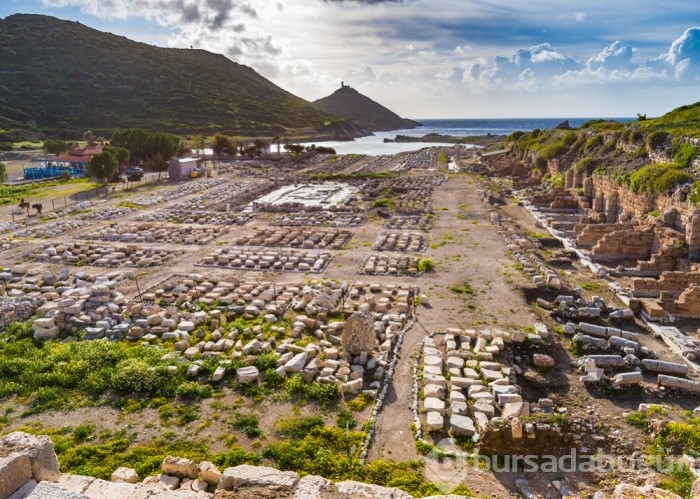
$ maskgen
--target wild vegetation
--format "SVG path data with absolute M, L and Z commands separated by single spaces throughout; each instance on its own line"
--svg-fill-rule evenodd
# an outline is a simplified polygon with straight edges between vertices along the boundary
M 290 130 L 320 126 L 330 117 L 303 100 L 277 87 L 250 68 L 233 62 L 223 56 L 201 50 L 160 48 L 89 28 L 81 24 L 39 15 L 15 14 L 0 21 L 0 49 L 3 54 L 3 72 L 13 77 L 3 78 L 3 90 L 0 97 L 0 146 L 22 140 L 31 132 L 42 132 L 55 139 L 77 139 L 86 127 L 105 137 L 112 128 L 141 127 L 180 134 L 199 133 L 210 135 L 218 131 L 233 135 L 272 135 Z

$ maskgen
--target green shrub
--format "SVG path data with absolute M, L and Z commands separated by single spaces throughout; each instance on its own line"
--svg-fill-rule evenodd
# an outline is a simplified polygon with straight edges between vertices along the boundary
M 337 414 L 337 426 L 340 428 L 356 428 L 357 422 L 350 411 L 346 409 L 340 409 Z
M 689 199 L 691 203 L 696 204 L 700 203 L 700 181 L 695 181 L 692 185 L 692 186 L 688 199 Z
M 642 131 L 640 130 L 634 129 L 630 131 L 628 138 L 628 142 L 631 143 L 636 143 L 643 139 L 644 135 Z
M 373 399 L 370 395 L 366 393 L 362 393 L 347 403 L 347 407 L 352 411 L 356 412 L 361 411 L 371 403 Z
M 577 174 L 585 174 L 588 176 L 592 174 L 599 164 L 598 160 L 592 157 L 585 157 L 577 162 L 574 167 Z
M 314 428 L 324 426 L 324 421 L 322 417 L 318 416 L 306 417 L 293 416 L 286 418 L 282 418 L 275 423 L 275 434 L 284 438 L 290 438 L 296 440 L 300 440 L 307 436 Z
M 174 394 L 182 399 L 191 400 L 196 400 L 212 397 L 212 389 L 209 385 L 204 385 L 196 381 L 186 381 L 179 385 Z
M 652 151 L 657 149 L 663 146 L 667 140 L 669 136 L 668 132 L 660 131 L 656 131 L 651 133 L 647 136 L 646 143 L 647 147 Z
M 693 182 L 693 176 L 686 172 L 678 169 L 665 171 L 654 183 L 654 190 L 658 192 L 664 192 L 673 189 L 679 185 Z
M 432 260 L 427 258 L 420 258 L 417 264 L 417 269 L 418 271 L 423 273 L 432 271 L 434 268 L 434 264 Z
M 373 204 L 373 208 L 389 208 L 394 209 L 395 207 L 395 201 L 391 199 L 387 198 L 380 198 L 376 200 L 375 200 Z
M 649 422 L 646 413 L 643 411 L 634 411 L 629 414 L 626 418 L 627 423 L 646 432 L 648 429 Z
M 675 164 L 682 168 L 688 168 L 696 158 L 698 153 L 697 148 L 693 145 L 678 139 L 673 141 L 671 152 L 675 163 Z
M 584 149 L 584 153 L 589 153 L 590 151 L 603 145 L 603 134 L 595 134 L 587 140 Z
M 632 173 L 629 178 L 630 186 L 631 190 L 638 193 L 643 192 L 647 192 L 655 190 L 666 190 L 658 188 L 668 185 L 672 182 L 681 179 L 674 173 L 668 173 L 674 171 L 681 172 L 674 165 L 658 163 L 645 166 Z
M 235 429 L 240 431 L 245 434 L 249 438 L 256 438 L 261 435 L 262 431 L 259 427 L 259 421 L 257 417 L 250 415 L 245 415 L 240 413 L 236 413 L 231 422 L 231 426 Z
M 214 463 L 221 468 L 234 467 L 244 464 L 255 465 L 260 465 L 263 459 L 258 454 L 246 452 L 244 449 L 237 445 L 234 446 L 224 453 L 217 455 L 214 460 Z
M 682 497 L 690 497 L 692 487 L 695 480 L 695 476 L 688 466 L 683 464 L 675 463 L 674 464 L 671 469 L 659 483 L 659 487 L 665 490 L 675 493 Z

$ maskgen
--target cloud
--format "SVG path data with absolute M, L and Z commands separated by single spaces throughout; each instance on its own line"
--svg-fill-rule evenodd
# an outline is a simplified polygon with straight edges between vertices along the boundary
M 679 80 L 696 80 L 700 79 L 700 27 L 693 27 L 687 29 L 681 36 L 672 43 L 666 56 L 666 60 L 675 68 L 675 77 Z
M 366 66 L 361 69 L 350 69 L 346 72 L 344 77 L 344 81 L 351 85 L 359 85 L 365 83 L 372 83 L 377 81 L 377 78 L 373 70 L 370 66 Z
M 630 69 L 634 50 L 631 46 L 623 46 L 620 41 L 616 41 L 609 46 L 605 48 L 595 56 L 589 59 L 586 63 L 587 68 L 591 70 L 596 70 L 601 68 L 610 70 L 617 69 Z

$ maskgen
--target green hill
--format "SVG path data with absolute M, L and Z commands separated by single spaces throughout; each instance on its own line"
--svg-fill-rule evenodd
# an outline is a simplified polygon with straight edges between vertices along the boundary
M 400 117 L 388 109 L 348 86 L 343 85 L 331 95 L 313 102 L 312 105 L 318 109 L 338 117 L 354 120 L 365 129 L 372 131 L 382 131 L 412 128 L 420 125 L 420 123 Z
M 160 48 L 90 28 L 79 23 L 40 15 L 15 14 L 0 21 L 0 129 L 32 129 L 53 137 L 74 138 L 89 128 L 101 135 L 117 127 L 142 127 L 182 134 L 196 133 L 209 134 L 219 131 L 232 135 L 269 135 L 323 125 L 329 117 L 305 101 L 276 86 L 248 67 L 231 61 L 224 56 L 201 50 Z

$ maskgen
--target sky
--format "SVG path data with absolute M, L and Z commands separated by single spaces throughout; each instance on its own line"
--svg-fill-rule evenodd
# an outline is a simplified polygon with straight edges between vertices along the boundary
M 644 0 L 377 0 L 0 0 L 0 19 L 14 13 L 34 13 L 55 16 L 157 46 L 204 49 L 249 66 L 284 89 L 312 102 L 338 89 L 342 81 L 406 118 L 631 117 L 640 113 L 652 117 L 700 100 L 700 4 L 695 0 L 652 1 Z

